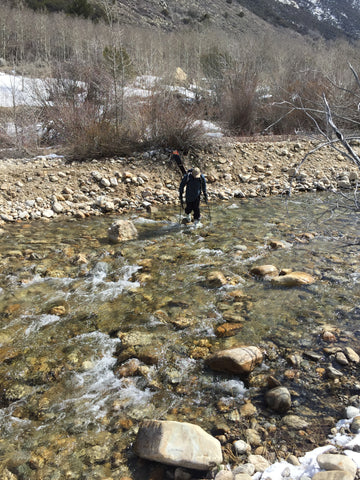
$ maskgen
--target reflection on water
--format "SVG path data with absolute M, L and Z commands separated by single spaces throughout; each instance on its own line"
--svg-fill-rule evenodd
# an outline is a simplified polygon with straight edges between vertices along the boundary
M 240 344 L 255 344 L 269 350 L 269 344 L 289 351 L 316 350 L 319 333 L 326 324 L 345 331 L 350 345 L 356 348 L 360 330 L 358 324 L 359 270 L 358 218 L 350 214 L 326 216 L 326 197 L 306 195 L 287 201 L 278 198 L 250 200 L 211 206 L 211 223 L 205 211 L 201 228 L 181 227 L 174 209 L 163 210 L 156 219 L 133 215 L 140 239 L 112 246 L 107 241 L 107 230 L 114 217 L 6 225 L 0 240 L 0 365 L 2 384 L 0 399 L 1 461 L 22 479 L 49 478 L 103 478 L 127 471 L 127 448 L 133 440 L 139 420 L 146 418 L 174 419 L 199 423 L 209 431 L 223 415 L 218 403 L 233 411 L 253 394 L 253 388 L 241 379 L 212 373 L 205 368 L 203 361 L 210 352 Z M 275 288 L 268 282 L 250 277 L 249 270 L 253 264 L 267 264 L 309 272 L 317 278 L 316 283 L 308 287 L 289 289 Z M 216 327 L 225 322 L 242 322 L 242 327 L 234 337 L 216 337 Z M 208 272 L 219 270 L 226 276 L 227 284 L 220 288 L 208 288 L 206 281 Z M 303 384 L 301 402 L 313 410 L 323 408 L 306 395 Z M 268 246 L 272 239 L 283 241 L 285 248 L 274 250 Z M 229 292 L 243 290 L 243 299 L 230 299 Z M 266 360 L 257 373 L 267 372 Z

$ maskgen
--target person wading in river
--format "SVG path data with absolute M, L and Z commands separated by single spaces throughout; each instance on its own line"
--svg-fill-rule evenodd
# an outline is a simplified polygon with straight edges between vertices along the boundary
M 194 223 L 198 223 L 200 219 L 200 203 L 201 191 L 204 195 L 206 204 L 208 200 L 205 176 L 199 171 L 201 170 L 197 167 L 195 167 L 187 172 L 183 177 L 180 184 L 179 189 L 179 195 L 180 201 L 182 208 L 184 208 L 183 195 L 184 189 L 186 189 L 185 194 L 185 199 L 186 203 L 185 210 L 185 214 L 188 216 L 184 219 L 184 223 L 187 223 L 191 221 L 190 213 L 193 212 L 193 217 Z

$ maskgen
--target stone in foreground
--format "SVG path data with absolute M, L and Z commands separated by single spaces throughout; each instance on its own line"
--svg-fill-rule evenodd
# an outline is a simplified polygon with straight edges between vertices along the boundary
M 240 347 L 219 351 L 207 358 L 206 363 L 212 370 L 223 372 L 228 372 L 236 374 L 249 374 L 256 366 L 262 362 L 263 357 L 260 349 L 254 346 L 249 346 L 247 347 Z
M 145 459 L 159 462 L 164 464 L 199 470 L 210 470 L 215 466 L 221 464 L 223 459 L 220 442 L 206 432 L 200 427 L 194 424 L 171 421 L 146 420 L 141 425 L 136 439 L 135 448 L 135 453 L 140 457 Z
M 138 233 L 136 228 L 132 222 L 128 220 L 117 220 L 111 224 L 108 230 L 108 240 L 112 243 L 117 243 L 134 239 L 138 238 Z

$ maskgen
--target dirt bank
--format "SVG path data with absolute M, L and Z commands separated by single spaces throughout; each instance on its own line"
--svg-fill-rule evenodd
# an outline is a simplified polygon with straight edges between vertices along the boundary
M 115 158 L 82 162 L 69 162 L 65 157 L 47 156 L 25 159 L 0 159 L 0 222 L 7 222 L 45 218 L 53 218 L 60 215 L 83 217 L 111 212 L 125 213 L 131 210 L 154 209 L 162 205 L 178 202 L 178 190 L 181 174 L 168 155 L 160 152 L 151 152 L 127 158 Z M 295 175 L 291 192 L 351 188 L 358 176 L 355 166 L 334 150 L 325 148 L 310 155 L 296 172 L 295 168 L 316 145 L 310 141 L 292 141 L 256 142 L 223 142 L 195 157 L 184 157 L 186 168 L 198 164 L 207 178 L 210 201 L 240 197 L 250 197 L 276 195 L 289 191 L 289 179 Z

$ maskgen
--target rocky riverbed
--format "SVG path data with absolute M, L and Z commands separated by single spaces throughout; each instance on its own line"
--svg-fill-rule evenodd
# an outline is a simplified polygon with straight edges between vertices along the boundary
M 357 449 L 356 436 L 360 430 L 360 388 L 357 381 L 359 356 L 348 344 L 358 351 L 356 338 L 344 329 L 324 328 L 325 319 L 317 325 L 314 321 L 314 338 L 317 343 L 316 350 L 289 348 L 273 344 L 268 339 L 260 346 L 247 345 L 246 352 L 223 351 L 207 359 L 209 367 L 220 372 L 224 364 L 243 369 L 264 363 L 267 371 L 246 370 L 249 388 L 262 389 L 260 394 L 246 400 L 238 410 L 220 401 L 217 409 L 229 422 L 219 420 L 210 434 L 221 444 L 222 455 L 221 470 L 212 470 L 207 474 L 188 471 L 189 461 L 182 458 L 174 464 L 165 456 L 163 465 L 144 463 L 144 479 L 177 479 L 214 478 L 220 480 L 278 479 L 282 478 L 303 479 L 356 478 L 356 468 L 341 456 L 345 449 L 355 455 Z M 41 218 L 48 219 L 64 216 L 81 218 L 93 215 L 146 210 L 151 212 L 178 201 L 177 190 L 181 175 L 167 155 L 160 152 L 152 152 L 145 155 L 80 163 L 70 162 L 63 157 L 49 156 L 35 158 L 1 160 L 0 179 L 1 220 L 4 231 L 19 227 L 4 224 Z M 207 177 L 210 200 L 217 203 L 235 196 L 241 198 L 287 194 L 293 177 L 292 192 L 339 190 L 349 193 L 357 178 L 357 171 L 342 156 L 330 150 L 322 150 L 313 155 L 296 171 L 297 166 L 314 144 L 298 142 L 236 143 L 215 146 L 198 157 L 185 159 L 186 166 L 199 165 Z M 108 478 L 123 480 L 131 478 L 113 470 L 123 462 L 117 452 L 109 453 L 113 447 L 113 437 L 109 434 L 106 449 L 102 449 L 102 439 L 86 446 L 91 464 L 95 464 L 101 474 L 94 470 L 89 479 Z M 256 299 L 249 297 L 239 290 L 234 290 L 231 295 L 218 304 L 226 323 L 219 325 L 218 337 L 227 336 L 244 320 L 235 313 L 241 303 L 245 312 Z M 279 272 L 276 266 L 266 262 L 249 269 L 248 274 L 259 282 L 284 285 L 284 281 L 312 283 L 316 279 L 303 272 Z M 299 403 L 298 381 L 312 385 L 307 394 L 312 396 L 317 388 L 325 391 L 326 407 L 330 406 L 333 398 L 338 398 L 336 405 L 347 407 L 346 411 L 339 407 L 327 416 L 313 419 L 313 413 Z M 55 465 L 65 450 L 59 445 L 59 457 L 45 449 L 34 449 L 28 464 L 35 478 L 56 478 L 56 468 L 47 477 L 43 465 L 50 461 Z M 299 461 L 306 451 L 325 443 L 330 432 L 336 439 L 339 433 L 355 438 L 353 443 L 332 441 L 327 446 L 337 458 Z M 119 369 L 115 374 L 126 380 L 147 369 L 136 361 L 127 365 L 126 352 L 119 352 Z M 6 480 L 26 479 L 19 466 L 9 463 L 0 473 Z M 192 358 L 204 359 L 211 351 L 204 338 L 191 350 Z M 206 279 L 214 290 L 229 281 L 219 272 L 212 272 Z M 149 246 L 138 279 L 151 275 L 151 250 Z M 10 271 L 18 254 L 12 252 L 4 264 Z M 5 362 L 13 363 L 14 353 L 9 341 Z M 312 242 L 312 234 L 302 237 L 290 238 L 295 242 Z M 27 251 L 20 260 L 33 262 L 37 255 Z M 269 243 L 269 252 L 287 246 L 275 241 Z M 15 412 L 18 418 L 26 418 L 29 405 Z M 4 319 L 11 318 L 13 302 L 4 309 Z M 342 414 L 349 420 L 336 430 L 335 424 Z M 119 424 L 124 431 L 132 427 L 125 416 Z M 184 407 L 187 421 L 196 423 L 196 417 Z M 270 464 L 276 464 L 278 460 L 288 460 L 271 473 Z M 139 442 L 137 454 L 150 458 Z M 307 267 L 319 277 L 321 272 L 308 263 Z M 177 328 L 183 328 L 183 316 L 178 319 Z M 329 262 L 338 263 L 339 259 L 329 255 Z M 112 316 L 108 331 L 113 333 L 114 326 Z M 180 428 L 173 424 L 165 424 L 162 428 Z M 75 262 L 86 263 L 86 257 L 80 257 Z M 212 462 L 219 463 L 217 450 Z M 122 345 L 126 345 L 126 335 L 121 337 Z M 31 225 L 18 225 L 28 231 Z M 164 254 L 162 261 L 166 262 L 171 260 Z M 67 312 L 51 311 L 60 316 Z M 293 381 L 293 388 L 285 387 Z M 250 359 L 243 355 L 251 352 Z M 43 402 L 49 400 L 44 393 Z M 271 419 L 276 415 L 276 425 Z M 110 457 L 112 469 L 107 464 Z
M 6 158 L 0 160 L 0 221 L 5 222 L 43 218 L 53 218 L 59 215 L 73 216 L 78 218 L 112 212 L 125 213 L 130 210 L 153 210 L 160 206 L 178 202 L 178 190 L 181 174 L 169 155 L 157 150 L 125 158 L 113 158 L 83 162 L 72 162 L 61 156 L 49 155 L 19 159 Z M 292 192 L 322 190 L 347 190 L 356 182 L 358 175 L 356 168 L 344 156 L 329 148 L 320 149 L 311 155 L 297 168 L 307 154 L 316 146 L 316 142 L 296 141 L 262 142 L 234 142 L 215 145 L 198 155 L 183 158 L 186 169 L 197 164 L 207 178 L 210 202 L 235 197 L 251 197 L 285 194 L 291 188 Z

